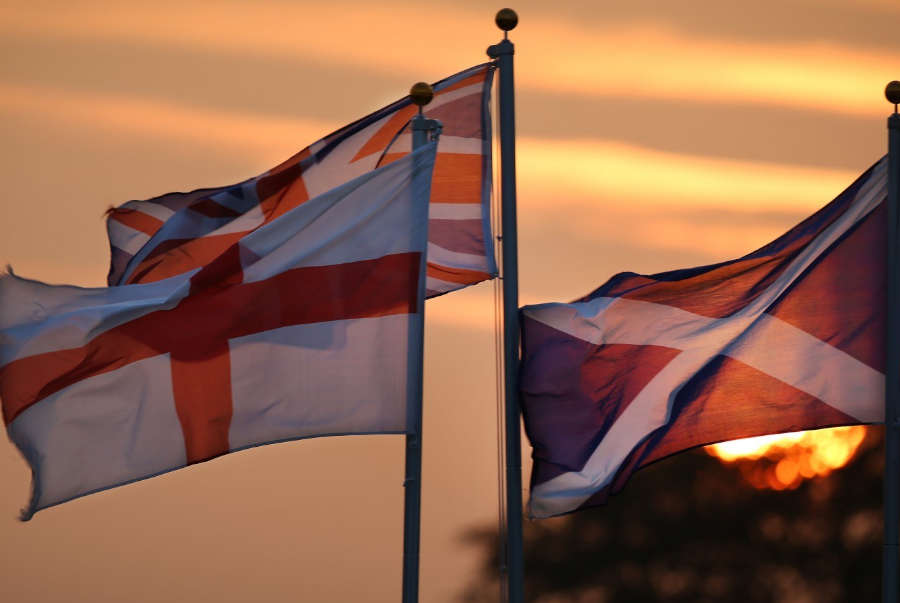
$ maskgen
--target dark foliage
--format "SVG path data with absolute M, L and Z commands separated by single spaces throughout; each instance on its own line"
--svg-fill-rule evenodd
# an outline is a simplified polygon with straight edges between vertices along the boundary
M 814 478 L 789 491 L 757 490 L 748 485 L 734 465 L 725 465 L 701 451 L 683 453 L 639 471 L 620 494 L 613 497 L 607 505 L 555 519 L 525 522 L 526 600 L 538 602 L 641 602 L 771 602 L 786 603 L 875 602 L 880 600 L 882 520 L 881 513 L 883 453 L 881 429 L 869 428 L 869 434 L 848 466 L 825 477 Z M 496 531 L 483 529 L 465 537 L 485 549 L 483 572 L 470 584 L 462 598 L 470 603 L 499 600 Z

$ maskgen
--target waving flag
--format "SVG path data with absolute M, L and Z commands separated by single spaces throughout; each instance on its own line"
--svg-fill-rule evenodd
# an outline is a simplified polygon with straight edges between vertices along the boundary
M 250 446 L 321 435 L 405 432 L 421 366 L 409 360 L 422 352 L 422 299 L 429 185 L 436 146 L 432 142 L 416 153 L 358 178 L 309 201 L 240 239 L 204 268 L 153 283 L 94 289 L 48 285 L 7 275 L 0 278 L 0 399 L 9 436 L 22 452 L 33 470 L 33 497 L 23 515 L 92 492 L 162 473 Z
M 619 274 L 588 296 L 570 304 L 554 303 L 523 307 L 523 355 L 521 387 L 526 429 L 535 451 L 530 512 L 534 517 L 548 517 L 603 502 L 610 492 L 618 491 L 637 468 L 687 448 L 738 438 L 832 426 L 883 422 L 886 216 L 886 159 L 882 159 L 830 204 L 769 245 L 742 258 L 720 264 L 653 275 Z
M 153 282 L 198 268 L 212 261 L 244 235 L 273 220 L 315 196 L 409 153 L 412 138 L 407 124 L 418 108 L 407 97 L 355 122 L 314 143 L 272 170 L 236 185 L 165 195 L 145 201 L 131 201 L 110 211 L 107 222 L 111 251 L 110 285 Z M 434 84 L 435 97 L 427 109 L 428 116 L 444 123 L 433 179 L 427 257 L 427 296 L 435 296 L 491 278 L 496 274 L 489 220 L 491 160 L 489 98 L 494 66 L 484 63 Z

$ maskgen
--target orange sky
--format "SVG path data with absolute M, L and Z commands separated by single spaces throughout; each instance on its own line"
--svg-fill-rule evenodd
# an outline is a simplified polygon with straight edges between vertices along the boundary
M 514 32 L 518 100 L 521 298 L 524 303 L 565 300 L 585 294 L 620 269 L 649 272 L 713 262 L 743 254 L 776 236 L 835 195 L 885 152 L 883 84 L 900 77 L 899 4 L 890 0 L 633 1 L 625 2 L 518 2 L 521 25 Z M 171 191 L 233 183 L 257 174 L 322 136 L 404 94 L 415 80 L 435 80 L 485 60 L 484 49 L 500 37 L 483 2 L 356 2 L 239 1 L 8 2 L 0 6 L 0 172 L 6 195 L 0 207 L 0 259 L 30 278 L 87 285 L 102 285 L 108 262 L 102 211 L 110 205 Z M 0 443 L 0 600 L 53 602 L 260 601 L 396 601 L 400 593 L 403 438 L 380 436 L 312 440 L 255 449 L 42 511 L 27 525 L 13 519 L 27 498 L 28 470 L 11 444 Z M 422 601 L 454 601 L 480 559 L 461 539 L 466 530 L 494 523 L 496 466 L 490 283 L 428 302 L 425 391 Z

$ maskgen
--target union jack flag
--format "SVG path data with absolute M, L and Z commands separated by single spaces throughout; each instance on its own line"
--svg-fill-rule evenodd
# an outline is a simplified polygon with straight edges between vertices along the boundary
M 153 282 L 207 265 L 246 234 L 271 221 L 313 197 L 410 153 L 412 137 L 407 124 L 418 109 L 407 96 L 321 139 L 264 174 L 231 186 L 172 193 L 148 200 L 128 202 L 109 211 L 107 228 L 111 249 L 110 285 Z M 434 84 L 435 97 L 427 108 L 427 116 L 442 121 L 443 127 L 432 183 L 427 258 L 427 296 L 435 296 L 492 278 L 496 273 L 490 227 L 491 153 L 489 100 L 494 67 L 491 63 L 475 66 Z
M 745 437 L 843 425 L 882 422 L 884 414 L 884 359 L 887 162 L 884 157 L 832 202 L 770 244 L 742 258 L 713 265 L 646 276 L 622 272 L 590 294 L 570 304 L 554 303 L 523 307 L 523 353 L 521 388 L 526 429 L 533 448 L 530 512 L 533 517 L 547 517 L 602 503 L 611 494 L 622 488 L 634 470 L 687 448 Z

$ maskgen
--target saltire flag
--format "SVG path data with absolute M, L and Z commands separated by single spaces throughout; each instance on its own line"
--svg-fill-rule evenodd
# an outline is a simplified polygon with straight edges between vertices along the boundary
M 886 159 L 882 159 L 832 202 L 770 244 L 742 258 L 713 265 L 646 276 L 621 272 L 590 294 L 574 302 L 532 305 L 522 308 L 523 351 L 521 389 L 525 427 L 533 448 L 530 514 L 539 519 L 602 503 L 643 466 L 688 448 L 750 436 L 883 421 L 886 227 Z
M 231 186 L 165 194 L 149 200 L 128 202 L 108 212 L 107 229 L 112 252 L 108 285 L 153 282 L 203 266 L 214 259 L 244 235 L 279 217 L 307 200 L 408 153 L 412 147 L 409 121 L 418 110 L 407 96 L 319 140 L 264 174 Z M 442 121 L 443 129 L 433 178 L 427 258 L 427 296 L 436 296 L 491 278 L 497 274 L 490 231 L 491 149 L 490 93 L 494 66 L 488 63 L 468 69 L 434 84 L 435 97 L 427 108 L 427 116 Z
M 437 144 L 433 142 L 407 157 L 365 174 L 307 202 L 238 240 L 205 267 L 151 283 L 102 288 L 49 285 L 8 274 L 0 278 L 0 399 L 8 434 L 33 471 L 33 494 L 21 517 L 28 520 L 35 511 L 90 493 L 148 477 L 255 445 L 325 435 L 406 432 L 421 377 L 422 316 L 429 184 Z

